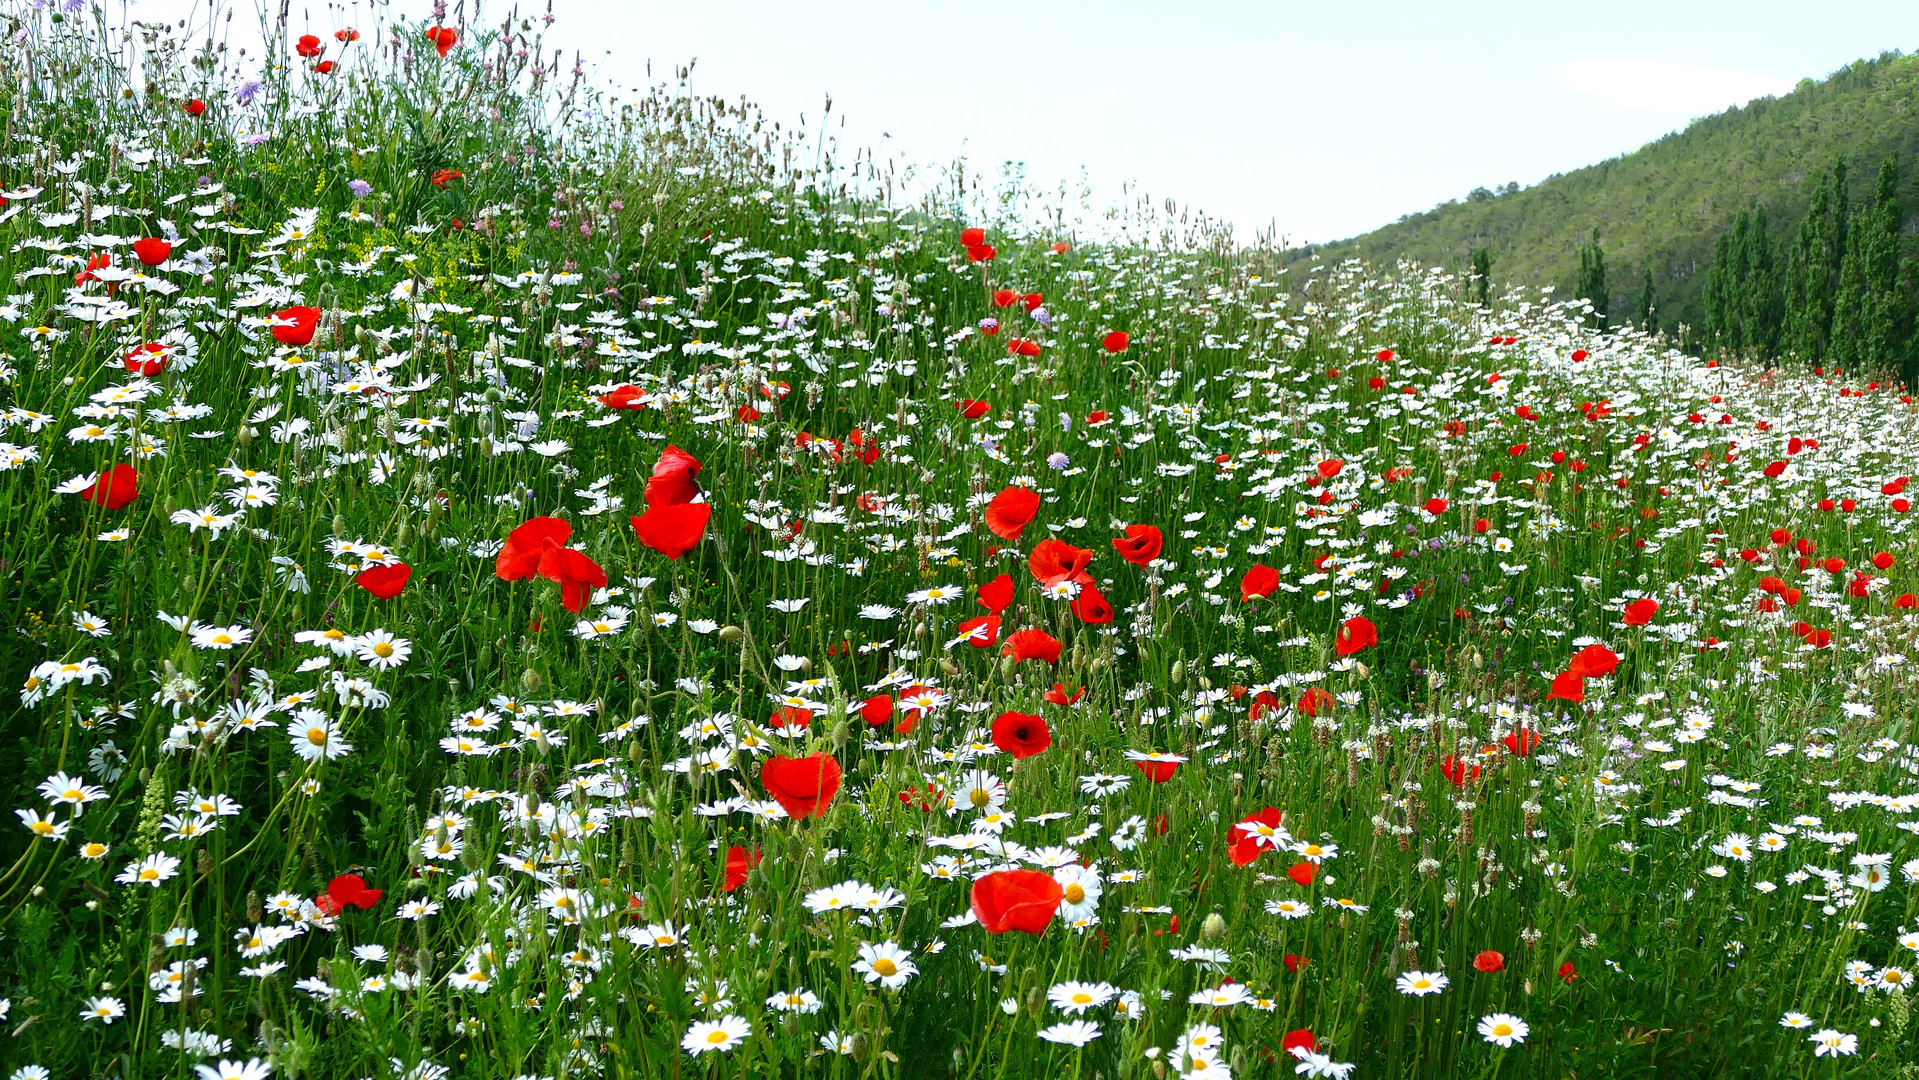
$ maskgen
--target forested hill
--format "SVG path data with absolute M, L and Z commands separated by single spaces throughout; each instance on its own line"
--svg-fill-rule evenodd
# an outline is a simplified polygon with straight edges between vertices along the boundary
M 1919 57 L 1890 53 L 1854 63 L 1819 82 L 1808 79 L 1782 98 L 1766 97 L 1697 121 L 1634 152 L 1524 188 L 1478 189 L 1471 194 L 1357 237 L 1293 253 L 1335 258 L 1359 255 L 1384 265 L 1406 256 L 1424 264 L 1466 267 L 1474 249 L 1489 248 L 1495 286 L 1518 283 L 1573 287 L 1579 268 L 1579 249 L 1597 227 L 1602 237 L 1613 318 L 1635 319 L 1646 270 L 1654 281 L 1657 323 L 1669 329 L 1682 321 L 1696 327 L 1704 320 L 1703 291 L 1716 237 L 1729 232 L 1739 211 L 1763 205 L 1779 236 L 1790 234 L 1824 175 L 1836 161 L 1846 161 L 1852 202 L 1870 200 L 1879 166 L 1889 154 L 1896 159 L 1908 254 L 1912 252 L 1911 213 L 1919 199 Z

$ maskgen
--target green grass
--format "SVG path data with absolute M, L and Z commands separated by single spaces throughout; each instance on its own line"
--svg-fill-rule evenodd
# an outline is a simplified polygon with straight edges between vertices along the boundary
M 184 1076 L 226 1060 L 302 1077 L 1293 1075 L 1283 1042 L 1302 1029 L 1357 1076 L 1903 1076 L 1914 1059 L 1906 995 L 1854 985 L 1916 967 L 1912 851 L 1913 519 L 1884 488 L 1917 460 L 1910 399 L 1883 388 L 1707 364 L 1636 333 L 1593 334 L 1578 309 L 1516 291 L 1479 310 L 1446 273 L 1294 264 L 1200 234 L 1129 246 L 990 214 L 959 191 L 909 204 L 820 145 L 669 85 L 626 104 L 536 71 L 479 25 L 442 62 L 414 23 L 396 27 L 410 64 L 320 35 L 342 66 L 323 79 L 296 63 L 253 105 L 238 105 L 218 67 L 155 46 L 131 99 L 97 26 L 31 11 L 0 59 L 8 99 L 5 253 L 0 609 L 7 618 L 0 783 L 29 826 L 0 838 L 0 1067 L 12 1076 Z M 968 880 L 1019 865 L 1100 887 L 1032 935 L 971 924 Z M 667 560 L 629 525 L 669 444 L 693 454 L 712 521 L 692 552 Z M 532 517 L 558 517 L 608 584 L 574 613 L 554 580 L 498 575 L 498 545 Z M 845 777 L 820 817 L 788 818 L 761 774 L 770 755 L 831 755 Z M 1028 562 L 1042 538 L 1084 549 L 1111 623 L 1044 593 Z M 999 573 L 1014 585 L 1000 633 L 1041 628 L 1061 644 L 1056 663 L 957 640 Z M 125 269 L 165 217 L 181 231 L 172 260 L 137 279 L 74 281 L 99 251 Z M 1233 860 L 1235 825 L 1272 808 L 1304 848 Z M 1574 703 L 1549 692 L 1576 653 L 1602 641 L 1621 662 Z M 1051 745 L 1014 761 L 991 730 L 1006 711 L 1043 717 Z M 114 510 L 74 492 L 119 462 L 138 471 L 138 497 Z M 1018 538 L 994 535 L 992 499 L 1023 485 L 1040 503 Z M 300 302 L 325 309 L 310 344 L 276 342 L 268 315 Z M 945 695 L 917 724 L 864 718 L 870 696 Z M 892 942 L 918 969 L 889 989 L 855 966 Z M 1133 523 L 1163 530 L 1160 558 L 1136 566 L 1110 543 Z M 180 350 L 165 372 L 137 380 L 118 358 L 150 340 Z M 387 599 L 355 583 L 363 567 L 401 561 L 411 577 Z M 1476 1030 L 1495 1012 L 1522 1018 L 1530 1034 L 1502 1049 Z M 1081 1048 L 1039 1037 L 1076 1018 L 1099 1031 Z M 1341 627 L 1363 617 L 1379 640 L 1341 656 Z M 1857 1037 L 1850 1054 L 1814 1057 L 1818 1029 Z M 1395 989 L 1412 969 L 1451 981 L 1429 997 Z M 789 694 L 812 713 L 804 729 L 770 726 Z M 1044 314 L 994 302 L 997 289 L 1042 294 Z M 814 910 L 842 882 L 869 910 Z M 1186 759 L 1160 784 L 1135 759 L 1148 754 Z M 1255 565 L 1276 571 L 1270 597 L 1241 595 Z M 720 1053 L 681 1049 L 731 1017 Z M 599 400 L 629 385 L 649 407 L 617 411 Z M 961 243 L 970 225 L 998 250 L 975 263 Z M 1070 982 L 1102 1002 L 1069 1016 Z M 805 990 L 817 1012 L 767 1002 Z

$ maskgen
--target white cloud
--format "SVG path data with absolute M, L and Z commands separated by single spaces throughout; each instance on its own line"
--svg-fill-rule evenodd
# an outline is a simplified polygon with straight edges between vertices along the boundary
M 1715 113 L 1760 96 L 1784 94 L 1794 88 L 1794 81 L 1753 73 L 1636 59 L 1578 60 L 1559 65 L 1552 71 L 1556 82 L 1574 92 L 1598 96 L 1607 110 L 1657 113 L 1691 117 Z

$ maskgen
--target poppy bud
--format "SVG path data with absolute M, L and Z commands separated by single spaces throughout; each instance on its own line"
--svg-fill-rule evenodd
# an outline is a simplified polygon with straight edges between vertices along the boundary
M 1223 939 L 1227 931 L 1227 925 L 1222 915 L 1216 911 L 1208 914 L 1202 922 L 1200 929 L 1200 935 L 1203 940 L 1214 941 Z
M 520 680 L 520 684 L 523 692 L 529 695 L 537 693 L 541 689 L 542 679 L 537 670 L 529 668 L 524 671 Z
M 1176 684 L 1183 681 L 1185 670 L 1184 659 L 1175 661 L 1171 671 L 1171 681 Z
M 730 644 L 738 643 L 744 636 L 744 631 L 736 625 L 728 625 L 722 627 L 718 632 L 719 639 Z

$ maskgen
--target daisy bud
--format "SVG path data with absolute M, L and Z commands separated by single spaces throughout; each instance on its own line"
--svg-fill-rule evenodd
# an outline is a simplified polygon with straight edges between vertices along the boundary
M 530 668 L 523 672 L 520 683 L 523 692 L 529 695 L 537 693 L 542 685 L 542 680 L 537 670 Z

